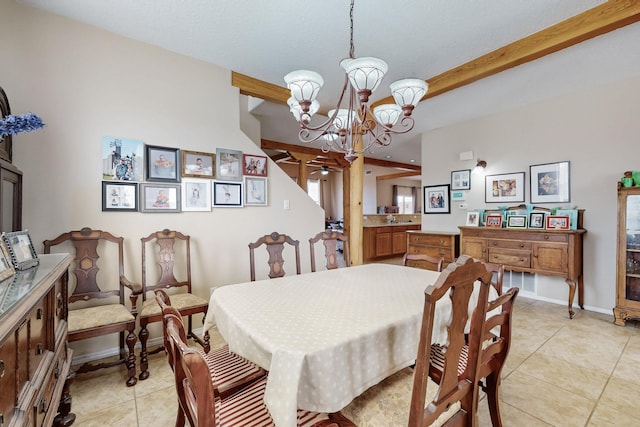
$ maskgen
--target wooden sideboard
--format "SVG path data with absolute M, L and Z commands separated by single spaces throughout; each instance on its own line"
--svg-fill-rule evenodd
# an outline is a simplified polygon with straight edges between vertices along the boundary
M 571 230 L 540 230 L 473 227 L 461 226 L 461 253 L 488 262 L 504 265 L 506 270 L 559 276 L 564 277 L 566 282 L 569 286 L 568 307 L 570 319 L 575 315 L 572 307 L 576 289 L 578 289 L 578 305 L 584 309 L 583 262 L 583 235 L 587 231 L 583 229 Z
M 67 314 L 68 270 L 71 260 L 68 254 L 39 255 L 40 265 L 16 273 L 13 277 L 0 283 L 0 426 L 69 426 L 75 419 L 75 415 L 70 413 L 71 399 L 69 395 L 67 378 L 70 371 L 73 351 L 67 347 Z
M 460 255 L 459 234 L 460 233 L 427 231 L 408 231 L 406 241 L 406 251 L 410 254 L 420 254 L 444 258 L 442 269 L 446 268 L 447 265 L 455 260 Z M 414 267 L 420 267 L 420 263 L 416 261 L 408 261 L 408 265 Z

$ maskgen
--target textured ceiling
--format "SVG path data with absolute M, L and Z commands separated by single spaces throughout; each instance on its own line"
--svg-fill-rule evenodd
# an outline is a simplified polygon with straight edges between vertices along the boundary
M 349 55 L 349 0 L 181 0 L 17 0 L 24 3 L 132 38 L 206 61 L 284 87 L 283 76 L 290 71 L 303 68 L 319 72 L 326 80 L 319 99 L 325 110 L 336 104 L 344 77 L 338 64 L 341 59 Z M 400 78 L 411 77 L 427 79 L 484 54 L 603 3 L 595 0 L 357 0 L 354 14 L 355 56 L 377 56 L 388 62 L 390 70 L 372 100 L 389 96 L 388 84 Z M 393 160 L 407 162 L 412 158 L 420 162 L 420 132 L 444 126 L 595 85 L 640 74 L 640 50 L 636 46 L 640 36 L 640 24 L 634 24 L 423 102 L 415 111 L 416 128 L 410 137 L 396 138 L 390 149 L 377 152 L 375 157 L 393 156 Z M 253 111 L 261 116 L 263 138 L 296 144 L 298 127 L 285 107 L 265 102 Z

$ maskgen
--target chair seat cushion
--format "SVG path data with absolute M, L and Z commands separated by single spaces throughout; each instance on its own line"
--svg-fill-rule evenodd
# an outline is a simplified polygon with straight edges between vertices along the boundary
M 233 384 L 240 382 L 244 379 L 258 374 L 263 371 L 260 367 L 238 355 L 234 353 L 230 352 L 228 345 L 224 345 L 223 347 L 211 350 L 208 354 L 200 350 L 209 368 L 214 389 L 225 388 Z
M 408 425 L 410 407 L 413 383 L 414 370 L 410 368 L 405 368 L 365 391 L 340 412 L 359 427 L 404 426 Z M 440 426 L 460 408 L 460 403 L 456 402 L 449 410 L 441 415 L 432 426 Z M 438 390 L 438 385 L 429 378 L 425 402 L 427 406 L 434 398 Z
M 111 304 L 79 309 L 69 310 L 68 317 L 68 332 L 70 333 L 93 328 L 120 323 L 135 321 L 134 317 L 127 308 L 120 304 Z
M 274 426 L 273 421 L 264 403 L 264 395 L 267 381 L 267 377 L 264 377 L 249 386 L 232 395 L 225 399 L 217 399 L 215 404 L 216 406 L 216 424 L 221 427 L 230 426 Z M 310 427 L 322 420 L 329 420 L 327 413 L 320 413 L 298 410 L 297 415 L 297 427 Z
M 195 295 L 188 293 L 182 293 L 178 294 L 170 295 L 171 305 L 179 311 L 189 308 L 208 305 L 208 301 Z M 144 301 L 140 314 L 140 317 L 146 317 L 150 316 L 161 315 L 161 309 L 155 298 L 151 298 Z

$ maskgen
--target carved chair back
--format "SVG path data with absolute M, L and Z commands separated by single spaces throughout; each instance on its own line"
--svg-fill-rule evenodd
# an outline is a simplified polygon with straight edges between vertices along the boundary
M 257 241 L 249 244 L 250 256 L 250 273 L 251 281 L 256 281 L 255 268 L 255 257 L 254 250 L 264 244 L 269 255 L 268 262 L 270 269 L 268 277 L 273 278 L 283 277 L 285 275 L 283 253 L 286 244 L 292 246 L 295 252 L 296 270 L 296 274 L 301 274 L 300 262 L 299 241 L 294 239 L 287 235 L 276 232 L 260 237 Z
M 341 233 L 333 231 L 322 231 L 309 240 L 310 245 L 311 267 L 311 271 L 316 272 L 315 245 L 318 241 L 322 241 L 325 250 L 326 268 L 327 270 L 339 268 L 338 242 L 342 242 L 343 248 L 343 257 L 346 267 L 350 267 L 350 258 L 348 237 Z
M 143 299 L 146 299 L 148 292 L 153 292 L 158 289 L 165 289 L 175 287 L 185 287 L 188 293 L 192 293 L 191 274 L 190 236 L 185 235 L 178 231 L 164 229 L 152 233 L 146 237 L 141 238 L 142 246 L 142 275 Z M 148 243 L 154 241 L 157 245 L 157 252 L 155 260 L 159 266 L 159 278 L 155 280 L 149 277 L 148 270 L 148 264 L 149 252 L 155 253 L 150 247 Z M 178 254 L 176 250 L 176 245 L 180 242 L 184 243 L 184 260 L 178 263 L 176 258 Z M 178 271 L 184 274 L 184 280 L 178 280 L 175 275 Z
M 409 418 L 409 426 L 414 427 L 432 424 L 455 403 L 460 402 L 460 408 L 443 425 L 475 425 L 477 406 L 477 381 L 480 345 L 480 339 L 476 331 L 482 330 L 485 320 L 491 275 L 481 263 L 463 255 L 454 263 L 449 264 L 438 278 L 435 284 L 428 286 L 425 292 L 425 300 L 414 379 Z M 436 302 L 444 298 L 449 298 L 452 306 L 451 320 L 447 327 L 448 337 L 447 350 L 445 355 L 444 368 L 438 391 L 433 401 L 425 408 L 427 382 L 429 374 L 431 341 Z M 477 286 L 477 302 L 473 311 L 469 335 L 467 368 L 462 376 L 458 376 L 458 366 L 463 355 L 463 347 L 467 346 L 465 330 L 468 318 L 469 304 L 475 286 Z
M 419 262 L 420 266 L 432 267 L 436 271 L 441 272 L 444 260 L 444 258 L 432 256 L 424 254 L 414 254 L 404 253 L 402 265 L 407 266 L 409 261 L 415 261 Z

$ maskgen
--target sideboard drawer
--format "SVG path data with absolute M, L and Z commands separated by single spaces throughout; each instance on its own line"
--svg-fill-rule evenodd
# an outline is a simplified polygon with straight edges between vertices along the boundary
M 513 266 L 516 267 L 530 268 L 531 264 L 530 251 L 505 250 L 495 249 L 490 249 L 489 252 L 488 262 Z
M 413 234 L 413 233 L 409 235 L 409 244 L 441 246 L 446 247 L 452 247 L 452 240 L 451 236 L 440 235 L 434 234 Z
M 531 242 L 527 241 L 512 240 L 490 239 L 488 241 L 488 246 L 491 248 L 502 248 L 509 249 L 522 250 L 526 251 L 531 250 L 532 246 Z
M 407 253 L 414 254 L 419 254 L 431 256 L 439 258 L 444 258 L 444 261 L 449 262 L 454 261 L 450 250 L 445 250 L 447 249 L 442 247 L 428 246 L 410 246 Z

